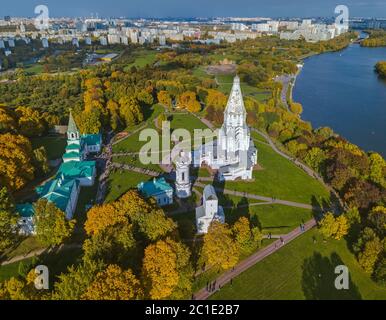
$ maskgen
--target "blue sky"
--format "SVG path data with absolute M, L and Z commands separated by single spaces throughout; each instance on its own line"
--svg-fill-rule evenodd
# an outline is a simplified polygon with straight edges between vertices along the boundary
M 386 17 L 386 0 L 267 0 L 102 0 L 13 0 L 4 0 L 0 8 L 0 16 L 8 15 L 17 16 L 34 16 L 34 7 L 39 4 L 44 4 L 49 7 L 51 16 L 88 16 L 92 13 L 97 13 L 101 16 L 108 17 L 112 16 L 143 17 L 193 17 L 198 16 L 202 17 L 223 16 L 268 16 L 272 17 L 279 16 L 333 16 L 335 5 L 344 4 L 349 7 L 351 16 L 380 17 Z

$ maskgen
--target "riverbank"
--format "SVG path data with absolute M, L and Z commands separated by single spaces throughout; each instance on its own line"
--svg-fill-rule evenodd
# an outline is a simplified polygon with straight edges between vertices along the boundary
M 367 151 L 375 151 L 386 156 L 386 129 L 384 125 L 386 121 L 386 110 L 384 106 L 386 102 L 386 82 L 378 77 L 374 72 L 374 65 L 386 56 L 386 48 L 366 48 L 356 44 L 352 44 L 338 52 L 330 52 L 326 54 L 309 57 L 304 60 L 304 66 L 296 76 L 296 80 L 289 98 L 299 102 L 303 105 L 302 119 L 311 122 L 314 128 L 323 127 L 330 127 L 338 134 Z

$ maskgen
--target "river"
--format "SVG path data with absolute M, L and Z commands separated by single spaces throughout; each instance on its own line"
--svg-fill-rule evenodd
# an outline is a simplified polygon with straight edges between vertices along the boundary
M 304 66 L 297 78 L 293 93 L 293 100 L 302 103 L 304 110 L 303 119 L 311 122 L 314 128 L 325 126 L 331 127 L 334 131 L 366 151 L 376 151 L 386 157 L 386 81 L 379 78 L 374 71 L 375 64 L 381 60 L 386 60 L 386 48 L 364 48 L 357 44 L 353 44 L 340 52 L 326 53 L 310 57 L 304 61 Z

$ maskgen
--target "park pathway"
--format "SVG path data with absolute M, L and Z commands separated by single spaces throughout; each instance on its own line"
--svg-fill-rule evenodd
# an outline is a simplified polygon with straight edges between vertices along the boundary
M 194 295 L 194 300 L 205 300 L 207 299 L 216 292 L 229 283 L 236 277 L 256 264 L 261 261 L 265 258 L 278 251 L 286 245 L 301 235 L 305 232 L 315 227 L 317 223 L 315 219 L 314 219 L 305 223 L 305 231 L 301 231 L 300 227 L 294 230 L 288 234 L 283 236 L 278 240 L 268 246 L 257 252 L 248 258 L 240 262 L 235 268 L 224 273 L 218 277 L 215 281 L 215 289 L 213 292 L 209 292 L 207 288 L 203 288 Z
M 231 195 L 254 200 L 263 201 L 263 203 L 258 205 L 269 204 L 278 204 L 286 206 L 299 208 L 312 210 L 316 211 L 320 211 L 321 207 L 317 207 L 307 204 L 290 201 L 273 198 L 269 197 L 231 190 L 220 188 L 215 188 L 215 190 L 222 193 L 227 195 Z M 134 166 L 122 164 L 112 163 L 111 167 L 144 174 L 155 178 L 160 176 L 160 172 L 154 171 L 147 169 L 139 168 Z M 195 180 L 193 187 L 205 188 L 206 184 L 200 182 L 199 178 L 196 182 Z M 171 174 L 165 173 L 164 176 L 167 178 L 172 179 L 176 178 Z M 170 213 L 173 214 L 180 213 L 181 210 L 177 210 L 176 212 Z
M 45 253 L 48 253 L 55 252 L 56 254 L 60 252 L 60 251 L 72 249 L 78 249 L 82 248 L 83 244 L 77 244 L 74 243 L 70 244 L 63 244 L 57 247 L 51 248 L 43 248 L 31 251 L 28 254 L 16 256 L 9 259 L 0 263 L 0 266 L 4 266 L 31 258 L 40 256 L 41 255 Z
M 321 210 L 320 207 L 313 207 L 312 205 L 301 203 L 291 201 L 276 199 L 271 197 L 267 197 L 258 195 L 250 194 L 245 192 L 241 192 L 224 189 L 215 187 L 215 190 L 224 194 L 247 198 L 248 199 L 250 199 L 262 201 L 268 204 L 279 204 L 287 206 L 300 208 L 313 210 L 317 211 Z M 195 186 L 196 186 L 203 188 L 207 185 L 197 182 L 196 181 Z

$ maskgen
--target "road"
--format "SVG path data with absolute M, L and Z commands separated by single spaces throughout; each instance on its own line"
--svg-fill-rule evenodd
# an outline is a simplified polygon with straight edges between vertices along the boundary
M 290 111 L 290 110 L 287 99 L 287 93 L 289 89 L 290 91 L 291 81 L 297 76 L 293 75 L 283 75 L 275 78 L 275 81 L 280 82 L 281 82 L 283 86 L 281 94 L 281 101 L 288 111 Z

